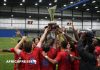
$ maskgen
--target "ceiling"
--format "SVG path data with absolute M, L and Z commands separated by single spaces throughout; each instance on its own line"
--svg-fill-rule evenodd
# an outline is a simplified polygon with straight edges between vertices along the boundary
M 22 5 L 22 6 L 27 7 L 45 7 L 43 6 L 48 7 L 52 6 L 57 5 L 57 9 L 60 9 L 66 7 L 67 5 L 71 5 L 70 1 L 71 2 L 74 2 L 75 3 L 79 1 L 80 0 L 58 0 L 56 1 L 58 2 L 53 2 L 57 0 L 43 0 L 41 1 L 43 2 L 38 2 L 41 0 L 0 0 L 0 6 L 4 6 L 5 3 L 7 5 L 5 6 L 16 7 Z M 100 15 L 100 0 L 90 0 L 88 3 L 79 5 L 75 7 L 70 8 L 70 10 L 74 9 L 73 10 L 83 11 L 91 13 L 95 13 Z M 51 2 L 51 6 L 50 4 Z M 26 2 L 23 2 L 24 1 Z
M 38 4 L 38 6 L 42 7 L 41 6 L 46 6 L 46 7 L 49 7 L 49 3 L 52 3 L 50 6 L 54 6 L 54 5 L 57 5 L 58 8 L 63 8 L 64 7 L 64 5 L 66 6 L 66 5 L 70 5 L 70 2 L 74 2 L 75 3 L 78 2 L 79 0 L 6 0 L 4 1 L 4 0 L 0 0 L 0 6 L 2 6 L 5 3 L 7 4 L 7 6 L 12 6 L 12 7 L 15 6 L 16 7 L 16 6 L 19 6 L 21 2 L 23 4 L 23 6 L 26 6 L 27 7 L 27 6 L 35 6 L 36 3 Z M 82 9 L 86 9 L 86 8 L 95 9 L 96 6 L 98 6 L 98 10 L 100 10 L 100 0 L 89 0 L 89 2 L 86 4 L 86 6 L 83 7 L 83 4 L 80 5 L 78 5 L 79 7 L 78 9 L 81 9 L 82 10 Z M 57 1 L 57 2 L 54 2 L 54 1 Z M 73 7 L 73 10 L 75 7 Z M 95 1 L 94 3 L 93 1 Z M 41 2 L 38 2 L 41 1 Z M 25 1 L 23 2 L 23 1 Z M 93 3 L 92 3 L 93 2 Z M 96 10 L 97 10 L 97 9 Z

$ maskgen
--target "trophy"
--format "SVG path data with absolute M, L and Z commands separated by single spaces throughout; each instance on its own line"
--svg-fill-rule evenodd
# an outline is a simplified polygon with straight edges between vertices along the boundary
M 48 7 L 48 11 L 50 16 L 51 21 L 54 21 L 54 17 L 57 5 L 49 8 Z

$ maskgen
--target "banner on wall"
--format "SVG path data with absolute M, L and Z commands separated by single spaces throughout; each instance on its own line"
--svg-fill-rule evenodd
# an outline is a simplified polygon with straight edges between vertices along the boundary
M 27 24 L 33 24 L 33 21 L 28 21 Z
M 72 23 L 67 23 L 67 26 L 72 26 Z

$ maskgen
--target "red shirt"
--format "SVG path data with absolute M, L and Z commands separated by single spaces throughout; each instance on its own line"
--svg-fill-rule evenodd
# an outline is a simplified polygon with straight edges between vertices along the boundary
M 79 60 L 74 60 L 71 64 L 71 70 L 79 70 Z M 71 55 L 78 57 L 79 56 L 77 50 L 76 51 L 77 47 L 77 42 L 75 42 L 75 46 L 74 44 L 75 50 L 73 51 L 71 51 Z M 72 49 L 70 48 L 66 48 L 70 50 Z
M 19 56 L 15 53 L 14 48 L 10 48 L 10 52 L 13 52 L 14 54 L 14 60 L 18 60 L 19 58 Z M 15 62 L 14 66 L 14 70 L 16 70 L 16 66 L 17 66 Z
M 100 55 L 100 46 L 96 46 L 95 48 L 95 52 L 97 56 Z
M 96 58 L 98 59 L 98 58 L 100 54 L 100 46 L 96 46 L 95 49 Z M 100 66 L 98 60 L 97 61 L 96 66 Z
M 73 67 L 74 69 L 72 70 L 79 70 L 79 68 L 80 60 L 74 60 L 73 63 Z M 79 57 L 78 51 L 76 50 L 77 48 L 77 41 L 74 46 L 75 46 L 75 51 L 72 52 L 73 55 L 77 57 Z
M 23 66 L 22 70 L 40 70 L 39 57 L 39 53 L 40 49 L 38 48 L 34 48 L 34 49 L 31 53 L 27 53 L 23 51 L 20 53 L 20 56 L 22 60 L 24 60 L 33 61 L 28 63 L 26 62 L 27 63 L 23 62 Z
M 58 62 L 58 70 L 71 70 L 71 64 L 69 60 L 68 53 L 65 51 L 61 51 L 57 53 L 56 61 Z
M 79 70 L 79 60 L 74 60 L 71 64 L 71 66 L 72 70 Z M 77 56 L 76 52 L 74 51 L 70 53 L 74 56 Z
M 39 69 L 44 70 L 55 70 L 56 69 L 56 65 L 54 64 L 53 64 L 46 59 L 45 60 L 45 56 L 44 58 L 41 54 L 40 56 L 41 62 L 40 60 L 41 63 L 40 64 L 41 68 Z M 48 56 L 52 59 L 54 59 L 56 56 L 57 51 L 56 53 L 57 50 L 54 48 L 50 48 L 50 49 L 47 53 Z

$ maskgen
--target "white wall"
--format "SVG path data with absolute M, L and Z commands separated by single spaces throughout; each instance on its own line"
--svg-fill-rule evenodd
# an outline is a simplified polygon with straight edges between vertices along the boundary
M 12 21 L 12 27 L 11 24 L 11 18 L 0 18 L 0 28 L 12 28 L 17 29 L 15 28 L 25 29 L 25 19 L 17 18 L 13 18 Z M 34 19 L 26 19 L 26 29 L 38 29 L 38 20 Z M 48 20 L 43 19 L 39 21 L 39 29 L 43 29 L 46 25 L 47 26 L 50 21 Z M 89 20 L 84 20 L 83 25 L 83 29 L 86 29 L 91 28 L 91 21 Z M 82 29 L 82 22 L 80 21 L 76 21 L 78 22 L 74 21 L 74 24 L 77 29 Z M 100 22 L 96 21 L 93 21 L 93 27 L 92 25 L 93 29 L 100 29 L 99 25 L 100 27 Z M 62 24 L 64 24 L 62 26 L 66 27 L 70 27 L 71 26 L 67 26 L 67 23 L 70 21 L 66 19 L 67 20 L 63 20 Z M 61 21 L 60 20 L 56 20 L 56 23 L 60 26 L 61 26 Z M 28 21 L 33 21 L 33 24 L 28 24 L 27 25 Z
M 0 18 L 0 28 L 12 28 L 17 29 L 15 28 L 26 29 L 24 28 L 31 29 L 38 29 L 39 26 L 39 29 L 43 29 L 46 25 L 49 25 L 47 24 L 51 21 L 45 19 L 41 20 L 40 18 L 39 25 L 38 27 L 38 20 L 34 19 L 26 19 L 27 20 L 25 21 L 26 20 L 24 19 L 18 18 Z M 38 11 L 37 7 L 26 7 L 26 13 L 29 13 L 38 14 L 38 12 Z M 12 12 L 15 12 L 18 13 L 16 12 L 25 13 L 25 8 L 22 6 L 17 6 L 19 7 L 14 7 L 12 8 Z M 91 20 L 84 20 L 83 25 L 83 29 L 91 28 Z M 11 7 L 4 6 L 0 6 L 0 11 L 3 12 L 11 12 Z M 77 29 L 82 29 L 82 23 L 80 18 L 77 22 L 75 21 L 74 20 L 74 24 Z M 39 11 L 41 11 L 39 13 L 42 14 L 48 14 L 48 11 L 46 7 L 40 7 Z M 66 10 L 63 12 L 63 16 L 66 16 L 66 18 L 69 16 L 71 17 L 72 15 L 72 11 L 68 10 Z M 93 27 L 92 25 L 93 29 L 100 29 L 99 25 L 100 27 L 100 22 L 94 21 L 93 22 Z M 82 17 L 82 13 L 83 12 L 76 11 L 74 10 L 73 12 L 73 16 L 76 17 Z M 62 25 L 63 24 L 62 26 L 66 27 L 70 27 L 71 26 L 67 26 L 67 23 L 70 21 L 68 19 L 63 19 Z M 87 12 L 84 12 L 83 15 L 84 13 L 83 17 L 91 17 L 91 14 Z M 57 19 L 56 20 L 57 23 L 60 27 L 61 25 L 61 21 Z M 27 24 L 28 21 L 33 21 L 33 22 L 32 26 L 31 24 Z M 100 19 L 100 16 L 99 16 L 95 14 L 93 16 L 95 17 L 99 17 Z M 61 16 L 61 13 L 57 13 L 54 15 L 58 15 Z M 57 8 L 56 12 L 60 12 L 59 11 Z M 25 27 L 25 23 L 26 22 L 26 24 L 26 25 Z

